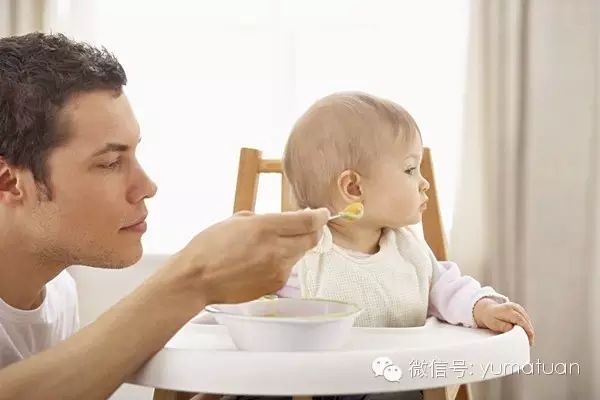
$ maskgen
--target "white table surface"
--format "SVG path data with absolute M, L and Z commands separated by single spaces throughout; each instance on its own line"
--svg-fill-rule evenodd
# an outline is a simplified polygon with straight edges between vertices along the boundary
M 413 328 L 354 328 L 349 343 L 340 350 L 324 352 L 250 352 L 236 350 L 225 326 L 188 323 L 151 359 L 130 379 L 130 383 L 159 388 L 202 393 L 265 395 L 325 395 L 401 391 L 430 388 L 486 380 L 515 373 L 530 361 L 530 350 L 527 337 L 523 329 L 518 326 L 503 334 L 495 334 L 487 330 L 458 327 L 443 323 L 434 318 L 429 318 L 425 326 Z M 383 376 L 376 376 L 372 369 L 374 358 L 387 357 L 402 370 L 402 377 L 397 381 L 390 381 Z

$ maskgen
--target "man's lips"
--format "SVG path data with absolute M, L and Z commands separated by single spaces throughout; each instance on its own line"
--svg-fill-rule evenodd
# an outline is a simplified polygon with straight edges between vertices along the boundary
M 146 231 L 146 223 L 145 221 L 147 217 L 147 214 L 146 214 L 136 220 L 132 223 L 125 226 L 121 228 L 121 230 Z

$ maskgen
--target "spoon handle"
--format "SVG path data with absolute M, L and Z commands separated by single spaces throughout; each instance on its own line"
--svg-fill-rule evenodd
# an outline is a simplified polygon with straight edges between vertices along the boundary
M 329 217 L 328 221 L 331 221 L 338 218 L 342 218 L 344 215 L 343 213 L 339 213 Z

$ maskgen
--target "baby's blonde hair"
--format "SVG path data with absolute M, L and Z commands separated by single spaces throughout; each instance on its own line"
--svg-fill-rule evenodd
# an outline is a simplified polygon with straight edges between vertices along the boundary
M 297 205 L 301 208 L 315 208 L 332 205 L 332 190 L 340 173 L 346 170 L 353 170 L 364 176 L 368 175 L 373 162 L 398 136 L 405 140 L 411 140 L 420 135 L 417 125 L 409 113 L 400 106 L 388 100 L 360 92 L 339 92 L 320 99 L 307 110 L 294 125 L 286 146 L 283 159 L 284 172 L 290 183 Z

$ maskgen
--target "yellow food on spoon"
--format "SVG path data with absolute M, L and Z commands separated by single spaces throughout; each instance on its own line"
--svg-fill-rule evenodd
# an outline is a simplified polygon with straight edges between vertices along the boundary
M 330 221 L 337 218 L 342 218 L 350 221 L 354 221 L 359 219 L 363 216 L 364 212 L 364 208 L 363 204 L 359 202 L 355 202 L 350 204 L 343 210 L 337 214 L 329 218 L 329 222 Z
M 364 207 L 362 203 L 358 202 L 356 202 L 348 205 L 341 213 L 345 214 L 345 218 L 353 220 L 360 219 L 363 215 L 364 211 Z

